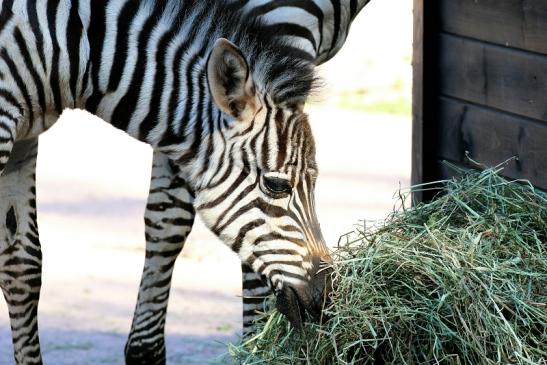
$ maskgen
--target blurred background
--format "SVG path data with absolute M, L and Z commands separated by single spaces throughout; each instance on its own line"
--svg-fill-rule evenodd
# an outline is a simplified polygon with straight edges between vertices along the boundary
M 45 364 L 122 364 L 124 343 L 130 327 L 144 258 L 144 232 L 143 215 L 150 177 L 151 149 L 85 112 L 68 110 L 53 128 L 41 137 L 38 167 L 38 198 L 39 222 L 43 254 L 43 283 L 39 313 L 42 348 Z M 338 55 L 321 67 L 320 74 L 325 82 L 325 88 L 308 106 L 317 145 L 317 156 L 320 172 L 316 194 L 318 214 L 325 237 L 331 246 L 336 245 L 340 236 L 367 222 L 384 218 L 397 202 L 395 195 L 398 188 L 409 186 L 411 138 L 411 88 L 412 0 L 376 0 L 367 5 L 354 22 L 347 41 Z M 168 364 L 195 364 L 222 363 L 227 343 L 238 339 L 241 325 L 241 280 L 239 259 L 201 225 L 198 221 L 176 266 L 166 328 Z M 8 315 L 4 301 L 0 299 L 0 365 L 13 364 Z

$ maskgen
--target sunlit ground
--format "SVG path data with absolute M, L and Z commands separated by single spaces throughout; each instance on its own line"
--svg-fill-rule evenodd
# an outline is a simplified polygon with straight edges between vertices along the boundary
M 144 235 L 143 214 L 148 188 L 151 160 L 151 149 L 87 114 L 73 110 L 65 114 L 60 122 L 41 138 L 38 174 L 38 198 L 39 220 L 44 259 L 43 287 L 40 308 L 41 341 L 46 364 L 122 364 L 124 342 L 129 329 L 144 257 Z M 410 171 L 410 86 L 411 10 L 406 0 L 392 0 L 388 2 L 373 1 L 358 18 L 343 50 L 321 70 L 327 87 L 308 108 L 315 133 L 320 174 L 316 193 L 318 212 L 324 234 L 330 245 L 335 245 L 339 236 L 351 230 L 364 219 L 380 219 L 390 212 L 396 202 L 393 197 L 399 186 L 408 186 Z M 167 327 L 168 364 L 202 364 L 217 360 L 225 351 L 224 343 L 236 340 L 240 330 L 240 270 L 237 258 L 198 223 L 175 270 Z M 4 302 L 0 300 L 0 365 L 13 364 L 8 317 Z

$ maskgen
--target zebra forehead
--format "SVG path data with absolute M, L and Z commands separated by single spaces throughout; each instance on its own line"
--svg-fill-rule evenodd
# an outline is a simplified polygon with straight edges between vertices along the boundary
M 315 142 L 310 124 L 307 115 L 303 113 L 303 117 L 298 118 L 298 126 L 300 130 L 301 138 L 300 145 L 301 143 L 300 149 L 301 157 L 306 163 L 306 167 L 309 169 L 317 169 L 315 158 L 316 152 Z
M 316 153 L 315 142 L 308 118 L 308 116 L 304 113 L 299 113 L 299 114 L 290 119 L 293 130 L 288 140 L 285 141 L 286 147 L 289 151 L 287 151 L 290 156 L 287 160 L 287 166 L 299 169 L 296 173 L 309 173 L 313 175 L 317 175 L 317 166 L 315 157 Z

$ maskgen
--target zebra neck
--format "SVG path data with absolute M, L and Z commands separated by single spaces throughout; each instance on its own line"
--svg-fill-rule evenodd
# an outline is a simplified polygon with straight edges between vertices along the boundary
M 92 90 L 86 102 L 86 109 L 137 139 L 165 152 L 172 158 L 188 160 L 199 151 L 199 141 L 206 138 L 211 129 L 210 121 L 219 116 L 219 112 L 210 99 L 205 71 L 206 59 L 215 39 L 212 35 L 220 33 L 208 8 L 196 1 L 170 1 L 164 2 L 148 1 L 110 0 L 106 6 L 97 6 L 90 9 L 88 24 L 88 33 L 90 52 L 90 83 Z

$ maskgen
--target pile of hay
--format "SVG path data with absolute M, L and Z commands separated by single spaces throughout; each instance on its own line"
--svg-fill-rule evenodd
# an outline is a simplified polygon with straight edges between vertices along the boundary
M 431 203 L 393 213 L 382 226 L 357 232 L 355 239 L 339 248 L 336 252 L 333 301 L 326 311 L 329 319 L 321 325 L 307 323 L 304 336 L 293 332 L 285 318 L 278 313 L 268 314 L 257 335 L 238 346 L 231 346 L 230 352 L 237 363 L 246 364 L 442 364 L 547 364 L 547 195 L 534 190 L 528 183 L 506 181 L 493 170 L 465 175 L 460 181 L 446 181 L 443 195 Z

